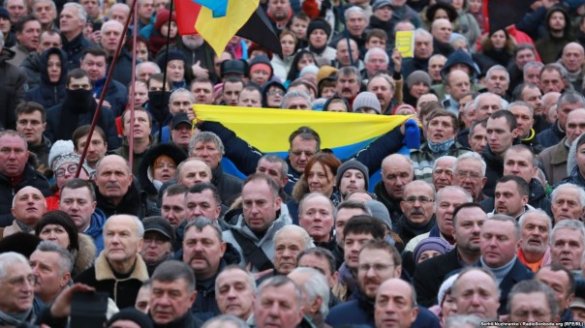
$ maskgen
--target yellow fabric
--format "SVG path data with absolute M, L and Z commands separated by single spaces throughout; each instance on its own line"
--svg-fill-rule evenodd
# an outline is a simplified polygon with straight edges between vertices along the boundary
M 316 130 L 321 138 L 321 148 L 338 148 L 370 141 L 393 129 L 404 122 L 410 116 L 398 115 L 391 116 L 366 114 L 274 109 L 203 105 L 193 105 L 198 120 L 219 122 L 236 133 L 240 137 L 263 152 L 280 152 L 285 151 L 289 148 L 288 139 L 289 135 L 301 126 L 308 126 Z
M 199 33 L 210 45 L 218 56 L 222 53 L 230 40 L 249 19 L 256 10 L 259 4 L 259 0 L 229 0 L 226 16 L 214 18 L 212 12 L 209 8 L 202 6 L 199 15 L 195 24 L 195 28 Z

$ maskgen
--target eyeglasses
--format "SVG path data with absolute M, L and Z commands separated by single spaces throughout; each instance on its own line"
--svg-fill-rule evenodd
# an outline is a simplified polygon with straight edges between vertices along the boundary
M 312 157 L 314 154 L 314 152 L 308 151 L 292 151 L 291 153 L 296 156 L 300 156 L 304 154 L 307 157 Z
M 422 204 L 426 204 L 434 201 L 433 199 L 425 196 L 410 196 L 406 198 L 403 200 L 411 204 L 417 203 L 415 202 L 418 201 Z
M 368 263 L 367 263 L 365 263 L 358 266 L 358 270 L 366 272 L 372 269 L 376 272 L 381 272 L 389 269 L 395 266 L 394 264 L 373 263 L 372 264 Z
M 466 178 L 477 179 L 481 178 L 481 176 L 480 174 L 476 172 L 466 171 L 458 171 L 455 173 L 457 177 L 462 179 Z
M 79 165 L 77 164 L 71 164 L 65 168 L 60 168 L 54 172 L 56 177 L 61 177 L 65 175 L 66 171 L 69 173 L 74 174 L 76 173 L 79 167 Z
M 278 95 L 283 96 L 284 94 L 284 92 L 282 90 L 278 89 L 273 89 L 268 91 L 268 95 Z

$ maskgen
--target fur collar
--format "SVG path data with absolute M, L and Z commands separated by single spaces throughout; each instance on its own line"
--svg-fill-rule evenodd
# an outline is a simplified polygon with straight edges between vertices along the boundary
M 101 252 L 96 260 L 95 265 L 96 279 L 97 281 L 106 280 L 110 280 L 123 281 L 132 279 L 136 279 L 142 281 L 146 281 L 149 277 L 147 267 L 140 255 L 137 255 L 136 262 L 133 270 L 129 277 L 122 279 L 118 279 L 115 275 L 112 269 L 107 261 L 105 256 L 105 252 Z
M 79 249 L 76 255 L 74 266 L 74 271 L 80 273 L 91 267 L 96 257 L 96 247 L 91 237 L 82 233 L 78 234 L 79 245 Z

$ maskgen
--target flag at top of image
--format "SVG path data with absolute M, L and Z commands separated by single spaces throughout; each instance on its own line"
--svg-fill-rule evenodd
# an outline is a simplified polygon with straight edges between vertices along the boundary
M 177 23 L 180 35 L 186 35 L 199 34 L 214 50 L 218 56 L 223 52 L 230 39 L 235 35 L 241 36 L 258 44 L 276 53 L 281 54 L 280 42 L 263 10 L 259 6 L 259 0 L 175 0 Z

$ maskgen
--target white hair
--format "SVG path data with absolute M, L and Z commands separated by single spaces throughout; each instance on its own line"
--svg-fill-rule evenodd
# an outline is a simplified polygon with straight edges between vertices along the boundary
M 8 252 L 0 254 L 0 279 L 4 279 L 6 277 L 8 268 L 15 264 L 25 264 L 29 266 L 29 261 L 22 255 L 18 253 L 14 252 Z
M 544 211 L 541 209 L 531 209 L 522 214 L 522 215 L 519 220 L 519 224 L 521 231 L 528 215 L 537 215 L 540 217 L 544 218 L 547 224 L 548 231 L 548 235 L 547 242 L 548 244 L 550 241 L 550 237 L 552 229 L 552 220 L 548 214 Z
M 559 194 L 561 190 L 569 190 L 574 191 L 578 193 L 578 197 L 580 204 L 581 207 L 585 207 L 585 192 L 582 187 L 572 183 L 563 183 L 554 188 L 551 194 L 551 203 L 554 203 Z
M 303 292 L 306 294 L 308 302 L 310 303 L 314 302 L 317 297 L 320 297 L 322 301 L 321 303 L 320 312 L 323 317 L 326 317 L 329 311 L 329 307 L 328 305 L 330 297 L 330 292 L 326 278 L 322 273 L 317 270 L 313 268 L 307 267 L 296 267 L 291 273 L 305 274 L 309 277 L 302 286 Z
M 282 235 L 289 233 L 298 234 L 301 238 L 303 242 L 303 250 L 304 250 L 316 247 L 315 246 L 312 240 L 312 239 L 305 229 L 299 226 L 295 225 L 286 225 L 280 229 L 275 233 L 274 237 L 274 241 L 276 241 Z
M 138 217 L 134 215 L 124 214 L 120 214 L 118 215 L 113 215 L 108 218 L 104 226 L 103 233 L 104 237 L 105 237 L 108 223 L 110 222 L 117 217 L 129 217 L 133 222 L 135 226 L 135 231 L 137 235 L 140 239 L 144 237 L 144 226 L 142 222 Z
M 481 156 L 481 155 L 475 152 L 468 152 L 464 154 L 463 154 L 458 157 L 454 165 L 454 172 L 456 169 L 458 164 L 463 161 L 468 160 L 473 160 L 480 163 L 481 167 L 482 175 L 485 176 L 487 167 L 486 163 L 482 157 Z
M 383 55 L 384 59 L 386 63 L 389 63 L 389 59 L 390 61 L 388 54 L 383 49 L 376 47 L 369 49 L 366 53 L 364 58 L 364 62 L 367 63 L 372 55 L 377 54 Z
M 78 13 L 78 17 L 84 24 L 87 23 L 87 13 L 84 7 L 78 3 L 68 2 L 63 7 L 63 9 L 68 8 L 76 9 Z
M 116 27 L 120 29 L 120 32 L 122 32 L 124 28 L 124 24 L 123 26 L 119 21 L 110 19 L 104 23 L 103 24 L 100 31 L 102 32 L 100 33 L 104 33 L 107 27 L 113 26 Z

